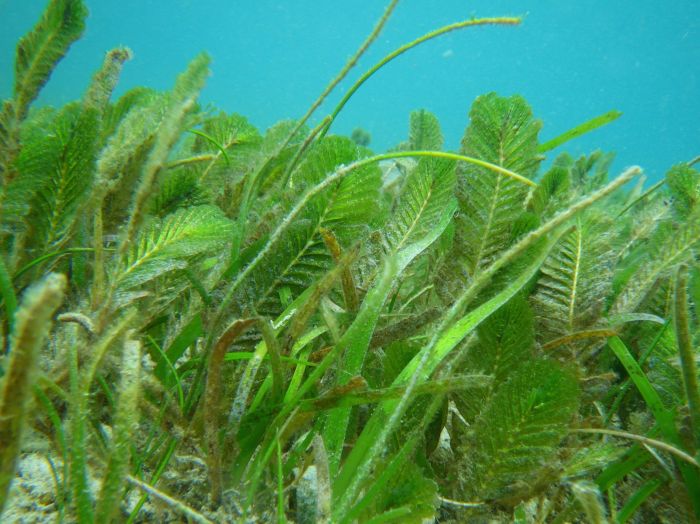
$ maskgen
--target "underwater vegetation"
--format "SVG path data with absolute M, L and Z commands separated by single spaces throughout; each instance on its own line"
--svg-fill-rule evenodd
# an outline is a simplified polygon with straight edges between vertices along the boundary
M 487 93 L 473 101 L 459 152 L 445 152 L 438 120 L 424 109 L 410 114 L 406 142 L 381 155 L 367 148 L 371 137 L 359 128 L 352 138 L 330 134 L 335 118 L 359 87 L 388 62 L 423 42 L 449 32 L 484 25 L 518 25 L 518 18 L 471 19 L 435 30 L 394 51 L 360 77 L 331 114 L 310 129 L 309 119 L 379 34 L 397 5 L 393 0 L 362 46 L 299 121 L 282 121 L 262 134 L 243 117 L 196 103 L 210 70 L 207 54 L 196 56 L 167 93 L 140 86 L 113 100 L 112 93 L 132 53 L 126 47 L 109 51 L 82 99 L 59 108 L 32 106 L 54 68 L 83 31 L 87 11 L 81 0 L 50 0 L 41 20 L 17 45 L 14 92 L 0 109 L 0 374 L 0 512 L 3 522 L 417 522 L 696 522 L 700 517 L 700 395 L 698 363 L 700 280 L 700 177 L 693 160 L 671 167 L 665 179 L 647 188 L 638 166 L 614 176 L 607 171 L 613 155 L 596 152 L 578 159 L 553 150 L 621 115 L 613 110 L 544 142 L 541 124 L 522 97 Z

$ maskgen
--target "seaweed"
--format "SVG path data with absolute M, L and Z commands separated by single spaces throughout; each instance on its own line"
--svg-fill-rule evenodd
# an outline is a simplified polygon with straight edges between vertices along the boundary
M 117 98 L 112 94 L 132 52 L 123 47 L 109 51 L 82 99 L 59 108 L 32 107 L 37 95 L 83 28 L 87 12 L 81 1 L 51 0 L 37 26 L 18 42 L 14 91 L 0 112 L 0 282 L 2 342 L 0 416 L 0 510 L 7 521 L 28 519 L 22 497 L 36 497 L 35 517 L 72 522 L 148 522 L 184 518 L 198 522 L 513 522 L 628 521 L 691 522 L 700 518 L 698 340 L 700 177 L 693 160 L 671 167 L 665 179 L 646 188 L 638 166 L 610 176 L 611 155 L 598 151 L 575 159 L 563 152 L 542 169 L 552 150 L 621 116 L 612 110 L 542 143 L 546 128 L 522 97 L 487 93 L 474 100 L 459 151 L 446 151 L 438 118 L 423 108 L 410 114 L 405 141 L 386 153 L 371 152 L 367 133 L 357 130 L 350 138 L 329 133 L 338 114 L 375 73 L 420 44 L 460 29 L 519 25 L 520 18 L 478 18 L 444 26 L 401 45 L 360 75 L 331 113 L 309 124 L 330 93 L 347 77 L 390 20 L 398 2 L 392 0 L 366 40 L 301 118 L 260 132 L 241 115 L 203 109 L 197 102 L 211 67 L 207 54 L 198 55 L 166 93 L 139 87 Z M 38 456 L 48 466 L 53 484 L 32 490 L 21 489 L 32 478 L 21 470 Z

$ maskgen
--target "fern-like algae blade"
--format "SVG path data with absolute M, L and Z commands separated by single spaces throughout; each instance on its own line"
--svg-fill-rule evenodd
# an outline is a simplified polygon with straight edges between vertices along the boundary
M 451 324 L 439 338 L 433 347 L 427 346 L 418 353 L 401 372 L 395 381 L 395 385 L 408 382 L 420 368 L 420 381 L 426 380 L 449 353 L 470 333 L 475 329 L 486 319 L 504 305 L 519 292 L 536 273 L 539 269 L 560 233 L 553 234 L 546 242 L 539 245 L 528 264 L 517 277 L 512 280 L 506 287 L 493 297 Z M 386 410 L 390 409 L 392 405 L 387 403 Z
M 495 259 L 512 241 L 513 217 L 522 213 L 528 189 L 509 177 L 469 164 L 464 164 L 458 173 L 458 184 L 457 195 L 460 213 L 457 218 L 457 243 L 455 255 L 463 259 L 470 274 L 474 275 Z M 465 155 L 478 158 L 515 172 L 527 179 L 532 179 L 541 160 L 537 152 L 537 136 L 542 124 L 533 118 L 530 108 L 521 97 L 502 98 L 493 93 L 477 97 L 470 112 L 470 124 L 463 138 L 461 152 Z
M 396 209 L 385 226 L 383 235 L 391 249 L 399 254 L 399 264 L 402 269 L 431 244 L 445 230 L 456 208 L 456 201 L 453 195 L 455 183 L 455 161 L 436 158 L 421 158 L 416 167 L 407 175 Z
M 430 150 L 437 151 L 442 149 L 444 142 L 438 119 L 435 115 L 424 109 L 412 112 L 410 116 L 409 129 L 408 150 Z
M 579 216 L 574 223 L 573 228 L 564 235 L 545 262 L 542 268 L 542 278 L 538 279 L 537 290 L 533 298 L 533 303 L 536 307 L 539 324 L 538 336 L 544 341 L 566 336 L 593 326 L 601 316 L 605 304 L 603 299 L 610 294 L 612 287 L 612 272 L 614 251 L 610 248 L 609 233 L 611 225 L 604 217 L 587 216 Z
M 94 188 L 93 182 L 95 161 L 101 144 L 102 118 L 124 62 L 130 58 L 130 51 L 123 49 L 116 49 L 107 53 L 103 65 L 96 74 L 81 103 L 69 104 L 57 112 L 42 110 L 31 116 L 24 126 L 22 135 L 23 145 L 16 166 L 20 175 L 7 189 L 9 209 L 27 217 L 28 226 L 18 230 L 19 238 L 13 243 L 24 251 L 15 252 L 15 259 L 22 263 L 27 253 L 59 250 L 72 239 L 80 210 L 85 209 Z
M 224 245 L 230 236 L 232 229 L 232 223 L 218 207 L 206 205 L 180 209 L 168 216 L 161 222 L 155 222 L 146 227 L 140 234 L 129 251 L 122 259 L 115 273 L 114 281 L 118 294 L 123 294 L 136 287 L 144 284 L 168 272 L 186 267 L 188 260 L 197 255 L 210 253 Z M 123 299 L 128 299 L 129 294 L 124 294 Z M 125 302 L 118 300 L 119 304 L 123 306 Z
M 57 62 L 62 59 L 72 43 L 80 37 L 84 29 L 87 12 L 84 3 L 80 0 L 51 0 L 38 25 L 18 42 L 15 70 L 15 94 L 16 114 L 19 120 L 23 119 L 29 106 L 48 79 Z
M 72 43 L 80 37 L 84 29 L 87 10 L 82 0 L 51 0 L 41 19 L 35 27 L 19 41 L 16 52 L 15 71 L 14 96 L 12 100 L 4 102 L 0 116 L 0 176 L 4 176 L 19 150 L 19 126 L 26 117 L 31 103 L 35 100 L 41 89 L 48 80 L 57 63 L 61 60 Z
M 553 361 L 540 360 L 527 363 L 514 374 L 509 381 L 499 388 L 474 425 L 473 444 L 467 454 L 471 456 L 470 474 L 473 493 L 481 499 L 509 499 L 519 501 L 534 494 L 527 493 L 528 486 L 553 458 L 559 441 L 567 434 L 568 426 L 577 410 L 579 401 L 579 391 L 576 377 Z
M 493 380 L 485 387 L 455 394 L 455 401 L 463 417 L 471 423 L 498 387 L 507 381 L 520 366 L 533 358 L 535 334 L 533 313 L 523 293 L 521 292 L 513 296 L 510 300 L 478 326 L 476 344 L 466 355 L 463 369 L 472 372 L 478 372 L 493 376 Z
M 361 434 L 355 446 L 348 456 L 336 481 L 336 488 L 338 495 L 336 515 L 343 516 L 349 511 L 362 484 L 370 472 L 388 437 L 404 413 L 416 385 L 425 380 L 450 351 L 459 342 L 481 322 L 521 289 L 538 269 L 552 245 L 557 241 L 561 233 L 560 228 L 574 216 L 616 190 L 640 172 L 639 167 L 631 167 L 612 182 L 561 212 L 542 226 L 526 235 L 497 259 L 468 287 L 445 315 L 429 343 L 421 351 L 418 358 L 414 358 L 394 382 L 408 382 L 405 394 L 399 402 L 386 401 L 375 412 Z M 521 275 L 524 281 L 511 282 L 508 287 L 461 319 L 458 318 L 464 307 L 471 302 L 500 269 L 536 246 L 540 255 Z
M 617 295 L 610 309 L 609 313 L 613 315 L 635 312 L 644 301 L 656 282 L 662 277 L 671 275 L 679 265 L 693 259 L 695 253 L 700 243 L 700 210 L 696 210 L 679 228 L 672 220 L 665 220 L 658 224 L 643 252 L 644 258 L 629 268 L 630 272 L 622 288 Z M 623 273 L 618 269 L 618 275 Z
M 38 179 L 39 188 L 32 204 L 31 219 L 33 240 L 40 249 L 58 249 L 69 238 L 78 210 L 92 187 L 92 171 L 97 146 L 96 139 L 99 134 L 99 113 L 92 109 L 85 110 L 79 105 L 68 105 L 57 115 L 52 131 L 45 139 L 35 143 L 29 143 L 23 150 L 20 159 L 20 166 L 29 166 L 31 170 L 23 171 L 22 175 Z
M 541 177 L 537 187 L 533 190 L 529 199 L 527 209 L 542 219 L 550 218 L 556 211 L 564 206 L 568 205 L 571 198 L 571 168 L 574 160 L 567 154 L 563 154 L 555 158 L 550 169 Z
M 265 267 L 255 269 L 247 280 L 245 298 L 241 297 L 241 303 L 253 301 L 256 311 L 268 315 L 276 316 L 282 310 L 278 295 L 279 287 L 289 287 L 296 296 L 315 281 L 321 274 L 329 269 L 332 259 L 323 241 L 321 233 L 323 229 L 330 229 L 343 247 L 347 247 L 359 237 L 379 210 L 376 204 L 381 183 L 380 172 L 377 166 L 367 166 L 353 172 L 329 188 L 310 199 L 302 209 L 300 215 L 279 239 L 274 254 L 267 258 Z M 292 178 L 291 185 L 295 188 L 303 188 L 317 184 L 342 164 L 357 159 L 358 151 L 353 141 L 336 137 L 327 137 L 311 151 Z
M 210 57 L 206 53 L 202 53 L 191 61 L 186 70 L 178 76 L 172 91 L 165 116 L 154 137 L 154 144 L 142 169 L 141 178 L 134 195 L 130 212 L 125 230 L 119 246 L 119 251 L 122 255 L 128 250 L 136 235 L 138 229 L 143 222 L 147 204 L 157 175 L 166 164 L 167 158 L 180 135 L 183 122 L 188 113 L 191 112 L 209 74 Z
M 454 323 L 436 343 L 433 347 L 427 346 L 413 358 L 394 381 L 393 386 L 406 385 L 416 373 L 420 373 L 416 383 L 423 383 L 450 351 L 480 324 L 519 291 L 534 276 L 551 246 L 551 242 L 522 274 L 496 296 L 471 312 L 462 319 Z M 380 404 L 363 430 L 353 449 L 345 461 L 336 481 L 335 499 L 339 510 L 336 516 L 340 519 L 344 512 L 352 506 L 352 501 L 349 487 L 356 485 L 368 474 L 367 468 L 372 458 L 372 453 L 380 436 L 385 436 L 388 420 L 401 401 L 394 399 L 387 399 Z

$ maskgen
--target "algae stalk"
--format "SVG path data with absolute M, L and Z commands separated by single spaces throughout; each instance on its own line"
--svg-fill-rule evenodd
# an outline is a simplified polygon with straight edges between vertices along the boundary
M 2 393 L 0 397 L 0 515 L 4 509 L 11 482 L 15 474 L 15 467 L 20 451 L 22 431 L 28 409 L 28 404 L 32 396 L 34 376 L 40 349 L 49 331 L 51 318 L 63 300 L 66 286 L 66 278 L 59 274 L 50 274 L 45 279 L 28 290 L 24 298 L 21 308 L 17 311 L 15 319 L 15 331 L 12 343 L 10 363 L 4 381 Z

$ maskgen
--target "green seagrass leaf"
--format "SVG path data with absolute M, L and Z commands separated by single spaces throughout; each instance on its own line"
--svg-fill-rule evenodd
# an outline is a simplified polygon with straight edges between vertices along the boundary
M 623 114 L 615 109 L 593 118 L 571 129 L 539 146 L 539 152 L 546 152 L 555 148 L 571 140 L 616 120 Z
M 463 451 L 466 455 L 470 492 L 480 500 L 507 499 L 510 503 L 531 496 L 532 483 L 552 468 L 556 458 L 557 445 L 566 434 L 569 423 L 579 407 L 579 387 L 575 376 L 555 362 L 547 360 L 530 361 L 520 367 L 506 383 L 499 387 L 476 421 L 473 430 L 472 445 Z

